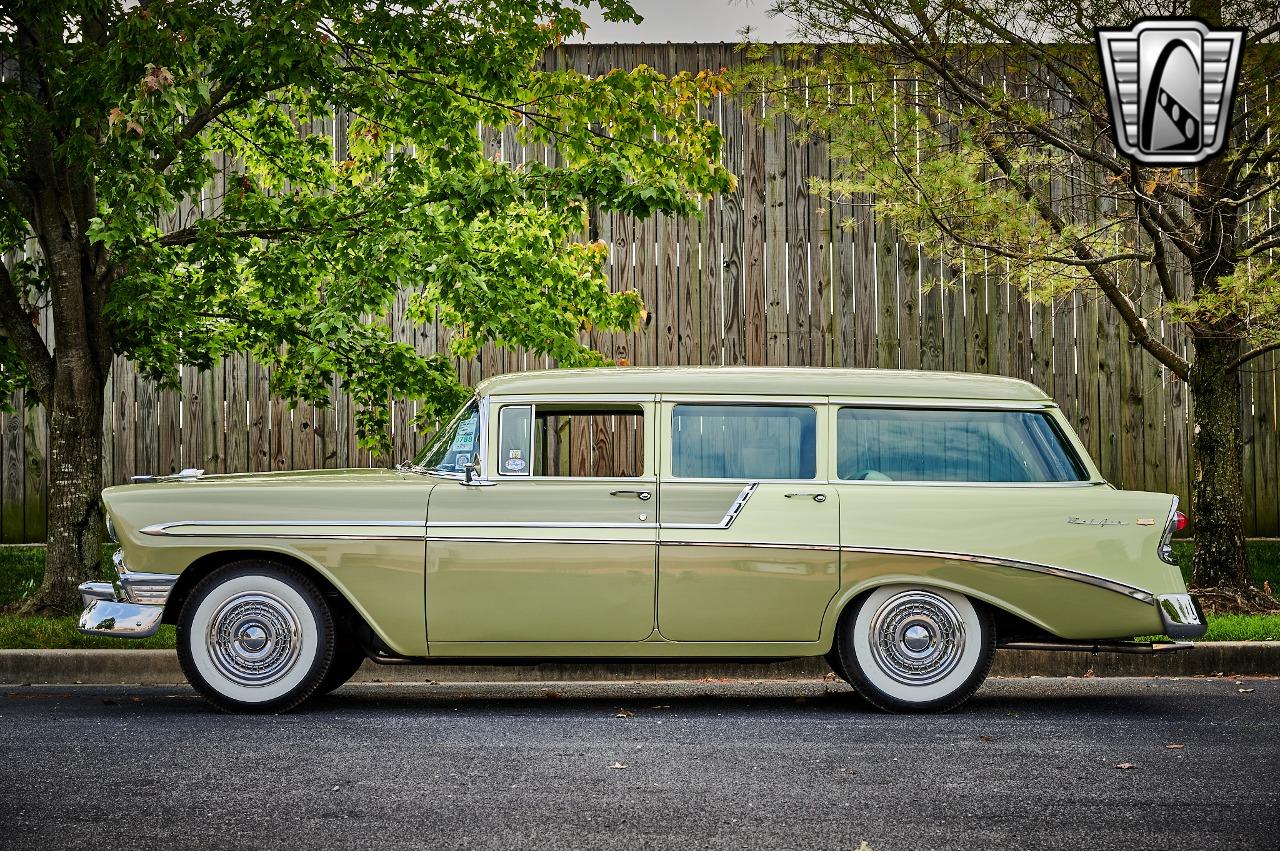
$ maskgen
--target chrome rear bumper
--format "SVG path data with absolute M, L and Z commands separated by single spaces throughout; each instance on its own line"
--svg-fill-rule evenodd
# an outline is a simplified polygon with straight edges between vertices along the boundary
M 80 585 L 78 589 L 86 608 L 80 617 L 78 627 L 79 631 L 86 634 L 128 638 L 144 638 L 152 635 L 159 629 L 168 597 L 178 578 L 176 574 L 141 573 L 128 571 L 121 552 L 117 552 L 112 558 L 119 578 L 115 583 L 91 582 Z
M 1207 620 L 1197 599 L 1192 594 L 1179 594 L 1157 595 L 1156 602 L 1164 627 L 1164 634 L 1174 639 L 1188 639 L 1202 637 L 1207 631 Z

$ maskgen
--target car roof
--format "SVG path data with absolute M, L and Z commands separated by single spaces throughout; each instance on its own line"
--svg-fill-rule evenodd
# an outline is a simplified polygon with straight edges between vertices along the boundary
M 476 387 L 477 395 L 600 394 L 670 394 L 782 396 L 899 397 L 1025 401 L 1048 402 L 1051 398 L 1032 383 L 1004 376 L 939 371 L 782 367 L 604 367 L 581 369 L 555 369 L 503 374 L 485 380 Z

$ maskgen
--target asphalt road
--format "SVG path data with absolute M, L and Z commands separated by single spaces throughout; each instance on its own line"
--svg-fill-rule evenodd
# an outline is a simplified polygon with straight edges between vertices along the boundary
M 1280 680 L 1041 679 L 990 681 L 964 710 L 945 716 L 888 716 L 871 711 L 840 685 L 822 682 L 348 686 L 302 713 L 276 717 L 234 717 L 213 713 L 185 687 L 6 687 L 0 700 L 0 846 L 8 848 L 804 848 L 961 848 L 1276 849 L 1280 844 Z

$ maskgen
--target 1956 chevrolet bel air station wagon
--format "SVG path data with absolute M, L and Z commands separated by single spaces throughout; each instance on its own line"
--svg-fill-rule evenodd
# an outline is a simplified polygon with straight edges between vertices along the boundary
M 181 664 L 192 685 L 220 708 L 241 711 L 282 711 L 344 683 L 364 660 L 532 662 L 547 659 L 674 660 L 821 656 L 872 703 L 889 710 L 944 710 L 962 703 L 985 680 L 997 647 L 1151 652 L 1188 646 L 1185 642 L 1136 643 L 1134 636 L 1198 637 L 1207 627 L 1170 556 L 1170 537 L 1184 520 L 1172 495 L 1117 490 L 1106 483 L 1052 400 L 1031 384 L 1003 377 L 900 371 L 818 369 L 626 368 L 532 372 L 491 378 L 414 461 L 390 468 L 206 476 L 195 470 L 104 491 L 110 531 L 120 544 L 117 582 L 85 584 L 82 632 L 123 637 L 149 636 L 163 623 L 176 623 Z

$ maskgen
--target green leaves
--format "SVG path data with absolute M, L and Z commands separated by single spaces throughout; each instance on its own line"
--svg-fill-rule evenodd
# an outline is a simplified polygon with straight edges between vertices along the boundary
M 1133 339 L 1177 375 L 1187 377 L 1190 365 L 1166 335 L 1164 319 L 1184 322 L 1195 337 L 1238 340 L 1257 349 L 1280 339 L 1280 314 L 1274 307 L 1278 275 L 1270 256 L 1280 247 L 1280 228 L 1274 224 L 1280 147 L 1273 143 L 1278 112 L 1272 105 L 1280 74 L 1274 47 L 1275 3 L 1246 2 L 1218 8 L 1222 24 L 1247 30 L 1231 142 L 1224 156 L 1191 169 L 1148 168 L 1132 163 L 1115 149 L 1093 28 L 1130 25 L 1139 12 L 1123 4 L 1046 0 L 996 3 L 847 0 L 832 4 L 775 0 L 774 11 L 791 19 L 804 39 L 821 48 L 746 45 L 747 67 L 732 76 L 736 91 L 771 118 L 785 113 L 804 131 L 824 138 L 836 160 L 830 179 L 814 181 L 813 191 L 841 201 L 866 194 L 902 238 L 962 269 L 976 259 L 1033 299 L 1052 300 L 1087 286 L 1110 300 Z
M 423 400 L 426 412 L 453 405 L 461 393 L 450 358 L 472 356 L 486 343 L 527 348 L 569 366 L 606 362 L 581 342 L 583 329 L 630 329 L 643 309 L 636 293 L 611 293 L 602 269 L 609 248 L 581 240 L 590 208 L 637 214 L 697 212 L 704 196 L 732 187 L 733 177 L 719 164 L 720 134 L 697 114 L 700 103 L 723 92 L 721 80 L 707 73 L 666 77 L 650 68 L 620 69 L 592 78 L 571 70 L 542 68 L 549 50 L 582 28 L 582 3 L 565 0 L 478 0 L 463 5 L 412 1 L 391 6 L 370 0 L 296 0 L 284 6 L 259 0 L 193 0 L 180 4 L 66 4 L 44 11 L 42 43 L 20 45 L 0 29 L 0 53 L 14 53 L 25 69 L 43 68 L 56 97 L 41 100 L 13 81 L 0 82 L 0 108 L 16 119 L 0 129 L 0 176 L 30 173 L 27 153 L 43 122 L 53 127 L 59 172 L 92 199 L 81 251 L 105 269 L 112 348 L 163 381 L 181 364 L 205 365 L 230 352 L 247 351 L 271 366 L 275 392 L 323 403 L 337 378 L 358 403 L 363 435 L 374 446 L 383 441 L 389 400 L 406 395 Z M 454 329 L 448 351 L 427 358 L 390 338 L 385 318 L 401 290 L 409 291 L 407 317 L 424 325 L 439 320 Z M 5 246 L 15 244 L 32 224 L 8 200 L 0 202 Z M 544 159 L 512 163 L 506 139 L 544 147 Z M 610 20 L 635 19 L 628 4 L 607 0 L 600 4 Z M 32 266 L 23 281 L 38 291 L 42 272 Z M 69 21 L 82 38 L 64 38 L 58 21 Z

